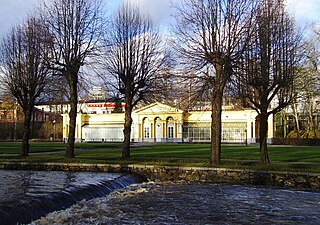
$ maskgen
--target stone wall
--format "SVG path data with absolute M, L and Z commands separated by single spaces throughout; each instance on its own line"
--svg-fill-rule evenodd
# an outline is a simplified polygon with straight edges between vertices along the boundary
M 147 166 L 133 166 L 135 165 L 126 167 L 124 171 L 131 171 L 147 177 L 152 180 L 159 181 L 179 181 L 202 182 L 221 183 L 244 184 L 264 185 L 273 186 L 304 188 L 320 189 L 320 173 L 298 173 L 290 172 L 268 171 L 246 170 L 238 169 L 216 168 L 207 168 L 185 167 L 169 167 Z
M 273 186 L 319 189 L 320 189 L 320 173 L 301 173 L 291 172 L 269 171 L 248 170 L 220 168 L 186 167 L 153 166 L 143 165 L 129 165 L 107 164 L 89 164 L 67 163 L 14 163 L 4 162 L 0 164 L 0 169 L 31 170 L 52 170 L 75 171 L 115 172 L 135 173 L 145 177 L 153 181 L 178 181 L 201 182 L 223 183 L 242 184 L 266 185 Z

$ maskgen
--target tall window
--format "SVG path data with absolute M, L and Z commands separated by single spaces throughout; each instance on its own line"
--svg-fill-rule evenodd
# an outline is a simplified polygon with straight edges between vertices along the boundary
M 168 138 L 174 138 L 174 123 L 173 125 L 174 121 L 173 119 L 171 116 L 167 118 L 168 130 Z
M 144 118 L 143 119 L 143 130 L 144 128 L 143 133 L 144 131 L 143 135 L 143 138 L 150 138 L 150 123 L 148 118 L 146 117 Z
M 150 136 L 150 128 L 149 127 L 145 127 L 144 130 L 144 138 L 149 138 Z
M 174 129 L 173 125 L 169 125 L 168 130 L 168 138 L 174 138 Z

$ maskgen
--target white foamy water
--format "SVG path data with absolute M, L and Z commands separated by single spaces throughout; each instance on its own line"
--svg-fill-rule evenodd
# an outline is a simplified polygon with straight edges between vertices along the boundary
M 31 223 L 32 225 L 59 224 L 158 224 L 272 224 L 320 224 L 320 192 L 312 192 L 287 189 L 263 187 L 219 184 L 177 183 L 143 183 L 141 184 L 135 184 L 123 189 L 116 191 L 105 197 L 98 198 L 87 201 L 84 200 L 67 209 L 51 213 L 44 217 Z
M 148 192 L 150 188 L 154 187 L 153 181 L 148 183 L 140 184 L 133 184 L 128 187 L 115 191 L 105 197 L 96 198 L 91 200 L 83 200 L 67 209 L 53 212 L 44 217 L 30 223 L 30 225 L 42 225 L 53 224 L 57 225 L 62 224 L 105 224 L 107 221 L 114 220 L 115 216 L 120 216 L 124 213 L 120 210 L 113 207 L 112 202 L 115 198 L 118 201 L 123 201 L 127 198 L 132 197 L 140 193 Z

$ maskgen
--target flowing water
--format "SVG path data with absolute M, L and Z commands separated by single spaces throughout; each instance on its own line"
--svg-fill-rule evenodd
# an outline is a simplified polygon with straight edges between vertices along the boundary
M 88 201 L 82 201 L 65 210 L 54 212 L 32 223 L 33 225 L 52 224 L 171 224 L 175 225 L 196 224 L 295 224 L 320 224 L 320 192 L 301 191 L 292 189 L 287 189 L 256 186 L 246 186 L 222 184 L 184 183 L 144 183 L 140 184 L 135 184 L 123 189 L 116 191 L 105 197 L 93 199 Z
M 53 211 L 64 209 L 82 200 L 87 200 L 107 195 L 113 191 L 127 186 L 133 183 L 142 182 L 142 180 L 136 176 L 123 174 L 74 172 L 38 171 L 5 171 L 0 171 L 0 225 L 7 225 L 14 224 L 29 223 L 33 220 L 37 219 Z
M 297 224 L 320 224 L 320 191 L 303 191 L 299 190 L 269 187 L 221 184 L 187 183 L 138 183 L 142 181 L 133 175 L 119 174 L 95 173 L 54 172 L 33 171 L 0 171 L 0 224 L 30 223 L 34 225 L 55 224 L 169 224 Z

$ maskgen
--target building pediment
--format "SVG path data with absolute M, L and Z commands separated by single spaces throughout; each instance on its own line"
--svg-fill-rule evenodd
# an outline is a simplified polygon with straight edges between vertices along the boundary
M 163 104 L 158 102 L 151 104 L 142 108 L 135 110 L 134 113 L 141 114 L 160 114 L 177 113 L 183 113 L 183 111 L 179 109 Z

